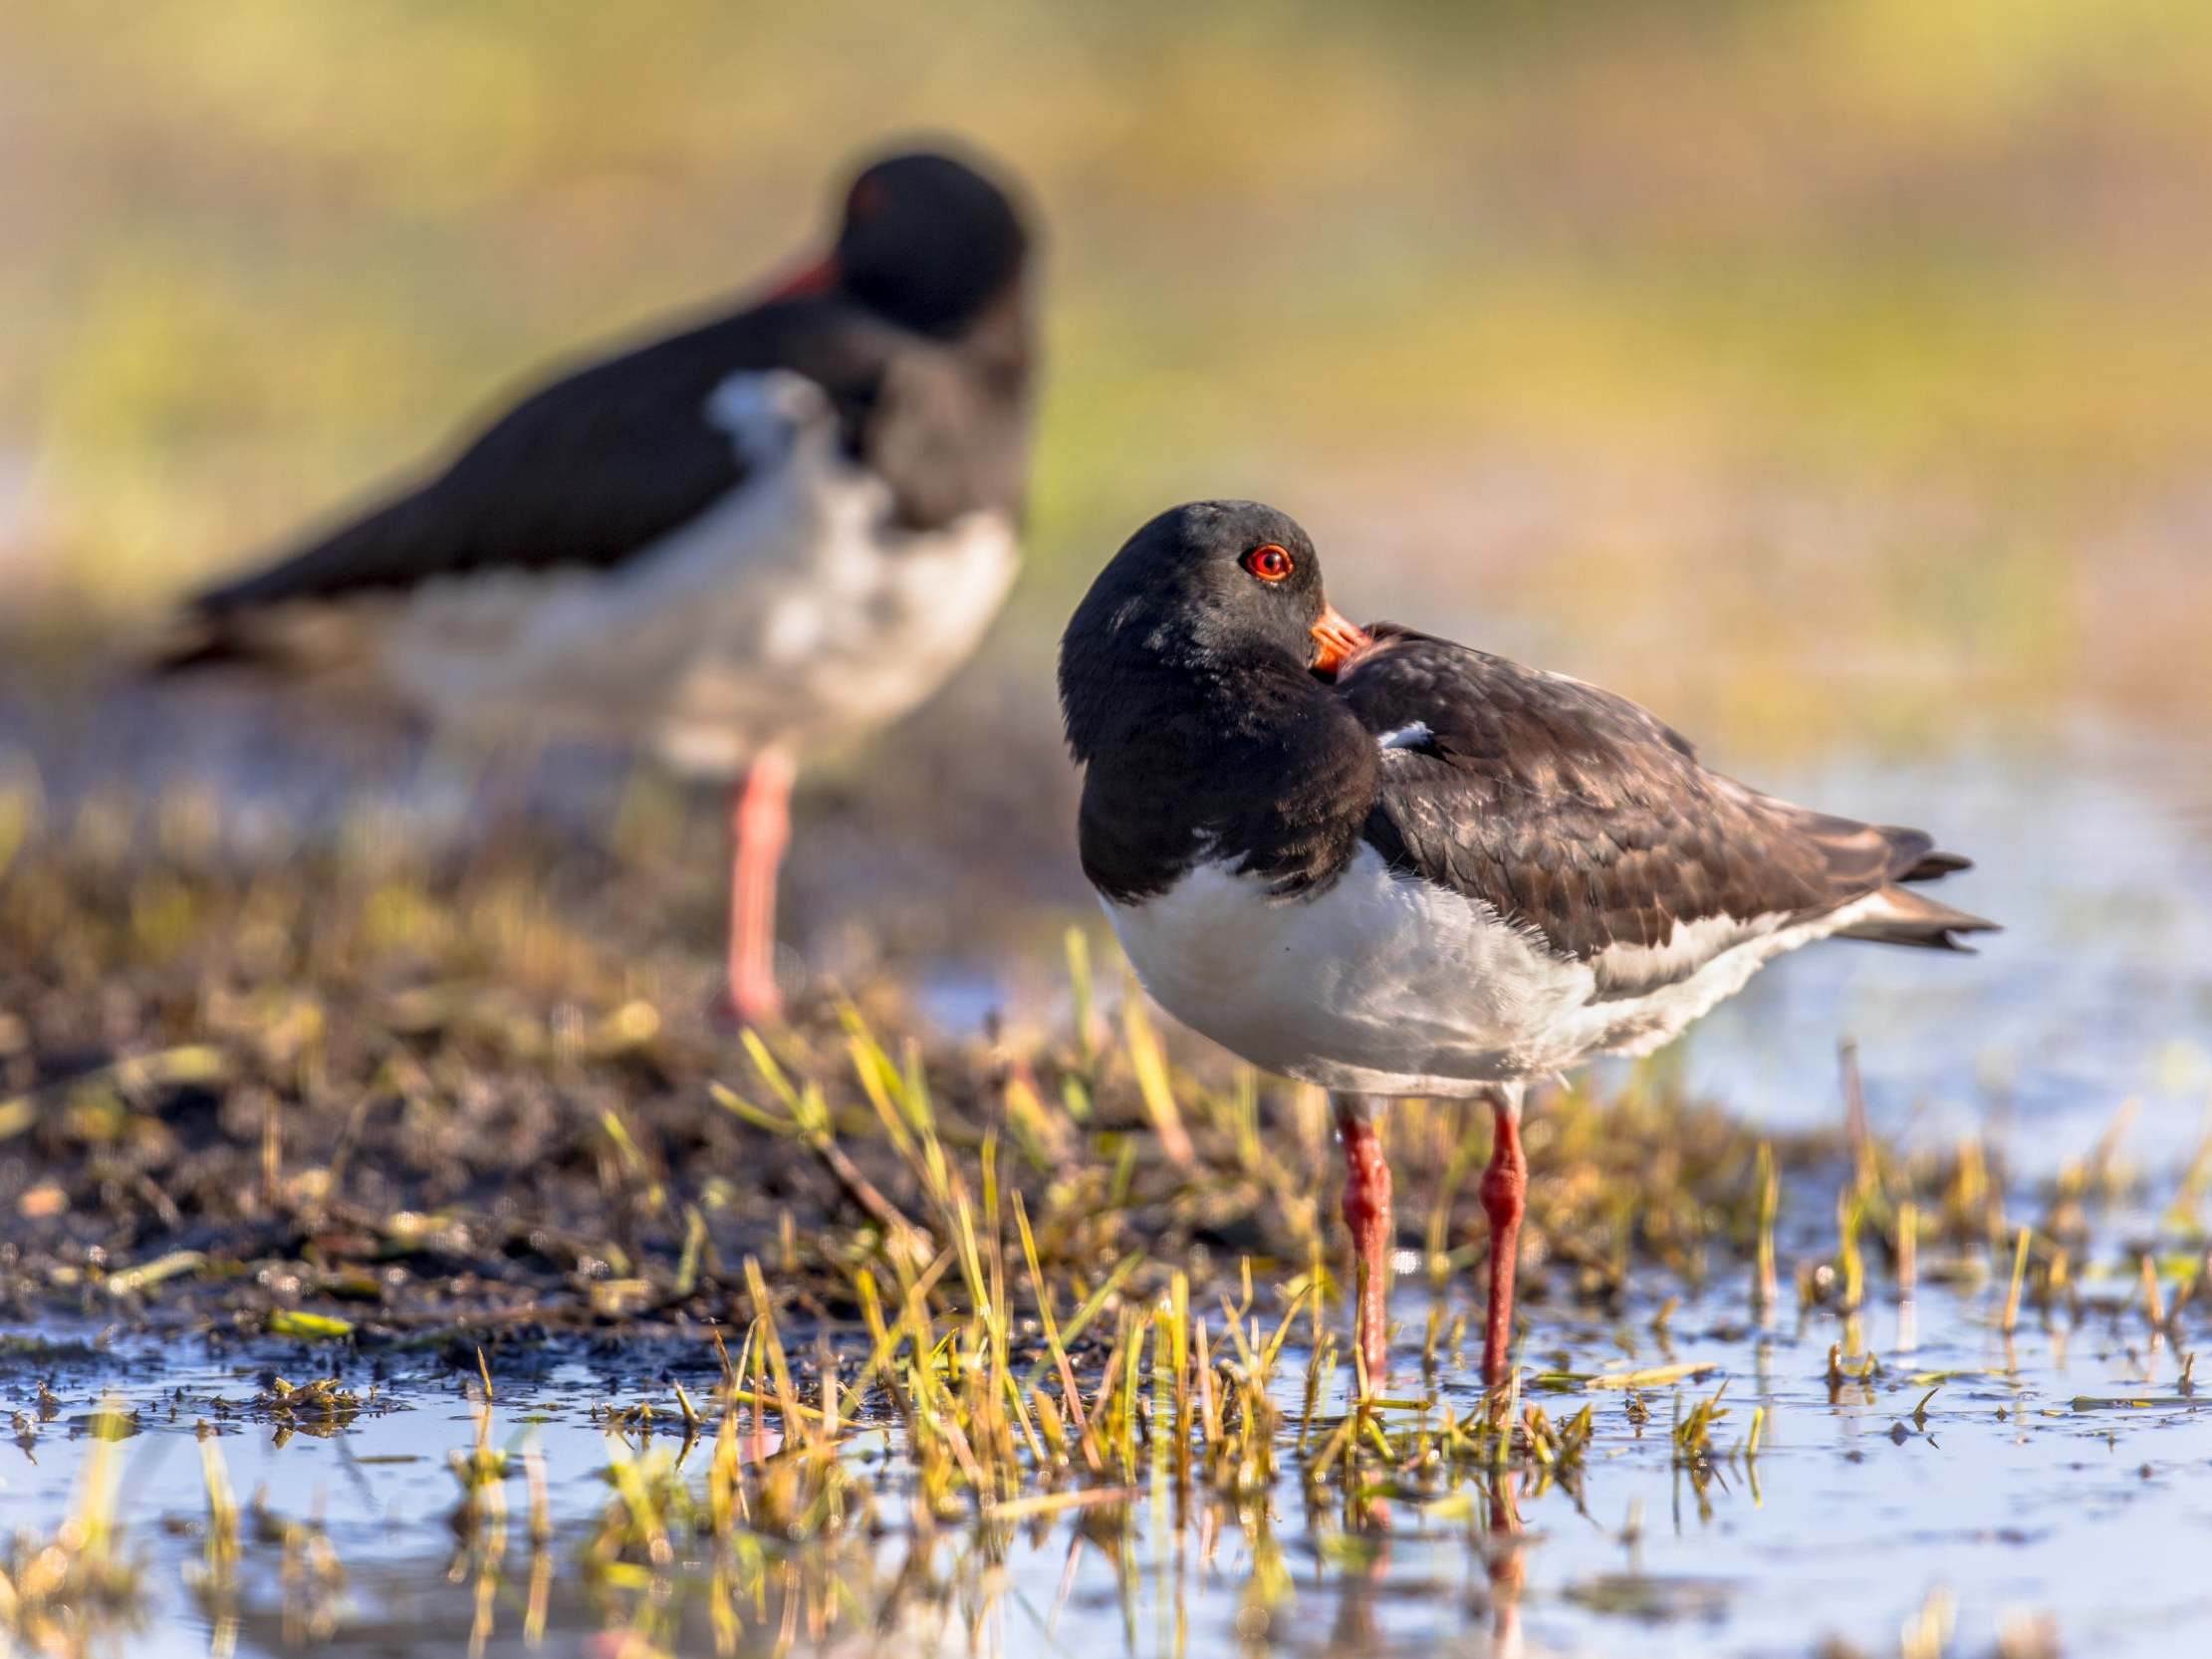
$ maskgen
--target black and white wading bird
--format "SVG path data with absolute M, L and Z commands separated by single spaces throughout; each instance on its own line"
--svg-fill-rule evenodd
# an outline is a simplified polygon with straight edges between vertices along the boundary
M 1315 547 L 1294 520 L 1262 504 L 1228 501 L 1177 507 L 1140 528 L 1099 576 L 1062 641 L 1060 686 L 1068 740 L 1086 772 L 1080 814 L 1081 858 L 1142 983 L 1174 1016 L 1262 1068 L 1330 1089 L 1349 1167 L 1344 1209 L 1361 1267 L 1357 1329 L 1369 1379 L 1383 1375 L 1391 1182 L 1375 1121 L 1387 1096 L 1485 1097 L 1495 1111 L 1494 1151 L 1480 1190 L 1492 1231 L 1484 1375 L 1494 1385 L 1506 1375 L 1516 1251 L 1527 1179 L 1518 1129 L 1525 1086 L 1598 1055 L 1643 1055 L 1665 1044 L 1780 954 L 1831 936 L 1942 949 L 1993 924 L 1928 899 L 1907 886 L 1968 867 L 1919 830 L 1863 824 L 1786 804 L 1702 767 L 1688 742 L 1635 704 L 1596 687 L 1392 624 L 1355 627 L 1328 603 Z
M 1024 480 L 1032 366 L 1025 220 L 1007 191 L 962 159 L 908 152 L 874 162 L 850 185 L 834 249 L 742 309 L 564 372 L 492 421 L 447 465 L 270 566 L 195 595 L 164 654 L 167 667 L 240 659 L 327 676 L 351 669 L 415 711 L 493 739 L 561 731 L 646 742 L 679 771 L 732 780 L 733 862 L 728 991 L 739 1018 L 775 1016 L 774 901 L 796 756 L 900 716 L 931 694 L 975 648 L 1017 573 L 1016 515 Z

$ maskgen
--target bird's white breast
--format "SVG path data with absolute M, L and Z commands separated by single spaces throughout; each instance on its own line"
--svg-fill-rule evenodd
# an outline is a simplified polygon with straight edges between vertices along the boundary
M 1761 931 L 1693 960 L 1682 929 L 1639 966 L 1679 976 L 1636 993 L 1608 991 L 1595 966 L 1558 954 L 1532 931 L 1510 925 L 1484 903 L 1389 869 L 1374 849 L 1362 846 L 1339 880 L 1314 894 L 1278 896 L 1225 862 L 1200 863 L 1165 892 L 1136 903 L 1106 905 L 1121 943 L 1145 988 L 1178 1019 L 1265 1069 L 1345 1091 L 1463 1097 L 1492 1083 L 1546 1076 L 1599 1054 L 1640 1054 L 1658 1047 L 1741 986 L 1771 957 L 1844 926 L 1855 906 L 1811 921 Z
M 611 570 L 481 574 L 423 585 L 387 631 L 386 672 L 441 715 L 491 730 L 556 726 L 648 740 L 678 769 L 714 774 L 738 771 L 762 746 L 841 739 L 897 717 L 927 698 L 973 650 L 1001 605 L 1017 571 L 1017 547 L 1008 515 L 981 510 L 936 531 L 898 527 L 886 488 L 841 452 L 836 420 L 821 389 L 799 375 L 779 370 L 731 377 L 710 398 L 706 416 L 729 432 L 748 476 L 702 515 Z

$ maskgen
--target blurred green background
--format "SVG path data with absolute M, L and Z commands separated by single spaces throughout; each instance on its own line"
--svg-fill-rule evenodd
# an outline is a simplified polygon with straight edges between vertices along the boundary
M 13 633 L 113 630 L 429 454 L 554 357 L 748 287 L 824 232 L 838 174 L 887 137 L 957 132 L 1024 177 L 1049 224 L 1047 373 L 1027 579 L 980 674 L 1050 710 L 1043 674 L 1061 619 L 1099 562 L 1154 508 L 1196 495 L 1264 495 L 1308 522 L 1345 608 L 1436 625 L 1629 690 L 1740 759 L 1856 737 L 1903 745 L 2047 724 L 2080 707 L 2201 721 L 2212 674 L 2212 7 L 2175 0 L 1910 0 L 1083 7 L 1005 0 L 954 9 L 707 0 L 11 0 L 0 16 L 0 567 Z

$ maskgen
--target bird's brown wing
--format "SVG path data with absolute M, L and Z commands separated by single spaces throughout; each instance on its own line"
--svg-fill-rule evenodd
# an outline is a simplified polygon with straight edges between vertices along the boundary
M 1564 956 L 1596 964 L 1604 990 L 1639 989 L 1687 975 L 1733 944 L 1784 921 L 1820 916 L 1889 885 L 1965 867 L 1965 860 L 1936 851 L 1925 832 L 1830 816 L 1779 801 L 1702 767 L 1689 743 L 1639 706 L 1611 692 L 1386 623 L 1338 680 L 1340 694 L 1365 728 L 1388 741 L 1366 837 L 1393 866 L 1481 901 Z M 1945 928 L 1974 926 L 1974 919 L 1936 907 L 1950 921 L 1915 943 L 1951 944 Z M 1609 952 L 1617 946 L 1667 949 L 1653 957 Z M 1678 936 L 1677 923 L 1710 925 Z

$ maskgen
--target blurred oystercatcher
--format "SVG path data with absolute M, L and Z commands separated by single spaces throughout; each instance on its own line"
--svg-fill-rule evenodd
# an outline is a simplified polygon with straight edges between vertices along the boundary
M 1017 573 L 1016 514 L 1024 480 L 1032 366 L 1025 222 L 1007 191 L 961 159 L 907 152 L 868 165 L 850 186 L 834 250 L 749 306 L 566 372 L 492 421 L 446 468 L 270 566 L 189 599 L 164 666 L 245 658 L 326 673 L 351 667 L 421 713 L 496 737 L 556 729 L 646 741 L 681 772 L 734 778 L 729 998 L 742 1019 L 775 1015 L 774 898 L 796 753 L 895 718 L 925 699 L 976 646 Z
M 1375 1122 L 1389 1095 L 1485 1097 L 1495 1110 L 1494 1150 L 1481 1190 L 1492 1233 L 1485 1380 L 1503 1380 L 1526 1175 L 1518 1128 L 1525 1085 L 1598 1055 L 1641 1055 L 1661 1047 L 1779 954 L 1833 935 L 1958 951 L 1957 935 L 1994 926 L 1907 888 L 1968 866 L 1917 830 L 1864 824 L 1796 807 L 1704 769 L 1687 742 L 1634 703 L 1593 686 L 1391 624 L 1357 628 L 1328 603 L 1313 543 L 1290 517 L 1257 503 L 1183 505 L 1140 528 L 1100 575 L 1065 633 L 1059 673 L 1067 736 L 1086 773 L 1079 821 L 1082 860 L 1143 985 L 1178 1018 L 1263 1068 L 1330 1088 L 1349 1165 L 1344 1209 L 1363 1272 L 1358 1326 L 1369 1378 L 1381 1377 L 1391 1182 Z

